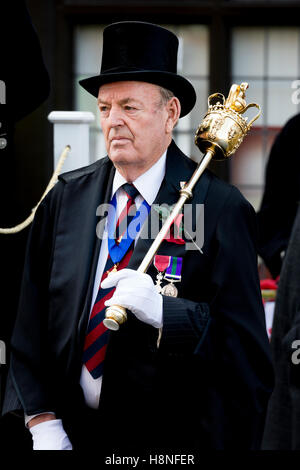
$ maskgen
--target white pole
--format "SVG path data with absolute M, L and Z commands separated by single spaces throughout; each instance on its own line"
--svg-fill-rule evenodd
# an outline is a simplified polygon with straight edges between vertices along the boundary
M 89 112 L 73 111 L 52 111 L 48 116 L 48 120 L 54 124 L 54 130 L 53 134 L 54 142 L 54 168 L 56 168 L 59 158 L 66 145 L 70 145 L 71 149 L 67 159 L 64 164 L 62 171 L 64 172 L 76 169 L 91 164 L 92 160 L 89 154 L 89 129 L 90 123 L 94 121 L 95 117 L 93 113 Z

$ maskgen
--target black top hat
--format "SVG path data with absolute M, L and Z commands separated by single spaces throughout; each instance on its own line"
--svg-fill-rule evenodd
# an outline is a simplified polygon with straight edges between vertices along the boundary
M 98 96 L 99 87 L 106 83 L 131 80 L 152 83 L 170 90 L 181 102 L 181 118 L 189 113 L 195 104 L 196 94 L 192 84 L 185 78 L 177 74 L 177 61 L 178 39 L 171 31 L 151 23 L 128 21 L 111 24 L 105 28 L 103 34 L 103 49 L 101 70 L 99 75 L 84 79 L 79 82 L 81 86 L 94 96 Z

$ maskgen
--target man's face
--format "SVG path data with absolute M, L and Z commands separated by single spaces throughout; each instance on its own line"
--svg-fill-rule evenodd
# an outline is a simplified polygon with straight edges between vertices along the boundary
M 98 105 L 100 112 L 100 121 L 104 136 L 108 154 L 113 163 L 122 173 L 132 171 L 136 174 L 142 174 L 155 163 L 167 148 L 171 140 L 171 134 L 168 130 L 166 125 L 168 118 L 167 106 L 162 103 L 159 87 L 145 82 L 124 81 L 107 84 L 100 87 L 98 97 Z

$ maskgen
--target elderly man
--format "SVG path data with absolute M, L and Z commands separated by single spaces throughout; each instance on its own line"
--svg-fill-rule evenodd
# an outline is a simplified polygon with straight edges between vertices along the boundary
M 12 341 L 11 380 L 7 393 L 6 411 L 22 408 L 33 439 L 34 449 L 95 449 L 99 452 L 158 449 L 242 449 L 257 449 L 260 444 L 268 399 L 272 389 L 273 377 L 257 272 L 255 245 L 255 215 L 253 209 L 237 190 L 206 171 L 195 187 L 191 205 L 205 204 L 203 250 L 188 250 L 186 238 L 164 240 L 146 275 L 136 271 L 153 240 L 142 235 L 152 205 L 173 204 L 177 201 L 181 181 L 189 181 L 196 164 L 183 155 L 172 140 L 172 132 L 179 118 L 191 111 L 196 99 L 192 84 L 176 73 L 178 39 L 169 30 L 148 23 L 124 22 L 110 25 L 105 29 L 101 72 L 98 76 L 80 81 L 81 85 L 97 99 L 108 156 L 87 167 L 61 175 L 57 184 L 41 205 L 36 215 L 29 239 L 19 311 Z M 115 304 L 126 307 L 129 319 L 115 332 L 109 332 L 103 324 L 106 306 Z M 100 237 L 98 232 L 100 208 L 102 203 L 110 203 L 116 216 L 107 219 Z M 135 236 L 129 229 L 138 215 L 144 214 L 144 223 L 136 224 Z M 17 398 L 13 404 L 13 392 Z

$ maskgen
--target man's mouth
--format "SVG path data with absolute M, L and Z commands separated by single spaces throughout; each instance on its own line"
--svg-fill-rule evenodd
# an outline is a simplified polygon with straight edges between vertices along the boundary
M 127 137 L 119 136 L 118 137 L 114 137 L 109 141 L 112 143 L 119 143 L 117 144 L 125 143 L 131 140 Z

